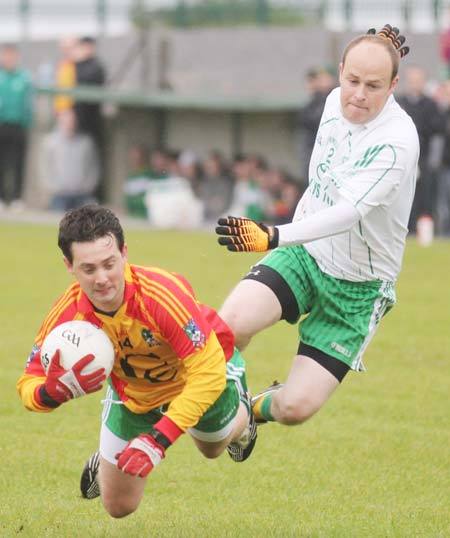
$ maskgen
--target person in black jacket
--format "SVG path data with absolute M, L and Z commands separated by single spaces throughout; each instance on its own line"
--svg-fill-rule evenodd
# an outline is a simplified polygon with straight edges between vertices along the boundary
M 419 174 L 413 206 L 409 223 L 409 231 L 415 234 L 417 221 L 423 216 L 433 216 L 434 208 L 434 177 L 430 165 L 430 156 L 431 142 L 434 136 L 443 132 L 445 128 L 444 116 L 440 113 L 438 105 L 432 97 L 426 94 L 426 75 L 424 70 L 417 66 L 408 66 L 405 72 L 405 91 L 397 97 L 398 104 L 412 117 L 418 132 L 420 143 Z
M 100 102 L 92 102 L 76 101 L 74 107 L 78 128 L 80 132 L 91 136 L 96 146 L 100 161 L 100 181 L 99 186 L 95 194 L 97 199 L 102 200 L 104 188 L 104 175 L 103 170 L 104 159 L 103 126 Z M 75 69 L 77 86 L 101 86 L 105 84 L 106 80 L 106 74 L 105 69 L 96 52 L 97 44 L 95 39 L 91 37 L 81 37 L 78 42 L 76 52 Z
M 301 174 L 305 182 L 308 177 L 308 170 L 311 153 L 315 143 L 316 136 L 326 99 L 331 90 L 336 84 L 335 77 L 325 69 L 321 68 L 311 68 L 306 75 L 306 85 L 309 98 L 305 105 L 300 109 L 297 119 L 297 124 L 299 129 L 300 141 L 300 157 L 302 173 Z
M 79 40 L 77 51 L 77 59 L 75 63 L 76 77 L 76 82 L 78 86 L 86 86 L 93 85 L 100 86 L 104 84 L 106 79 L 105 70 L 101 62 L 96 55 L 96 41 L 90 37 L 84 37 Z M 75 103 L 75 110 L 77 118 L 77 123 L 81 132 L 86 132 L 92 136 L 97 143 L 101 140 L 102 132 L 102 128 L 100 104 L 83 102 L 79 101 Z

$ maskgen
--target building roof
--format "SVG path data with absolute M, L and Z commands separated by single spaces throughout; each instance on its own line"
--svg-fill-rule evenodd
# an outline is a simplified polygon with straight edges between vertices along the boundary
M 190 109 L 208 111 L 247 112 L 266 112 L 289 111 L 295 110 L 302 106 L 302 99 L 298 96 L 288 95 L 284 97 L 252 96 L 190 95 L 181 95 L 168 90 L 155 93 L 148 93 L 104 87 L 80 87 L 70 90 L 64 90 L 54 87 L 36 87 L 37 94 L 52 96 L 61 94 L 69 95 L 80 101 L 89 102 L 107 103 L 119 106 L 170 109 Z

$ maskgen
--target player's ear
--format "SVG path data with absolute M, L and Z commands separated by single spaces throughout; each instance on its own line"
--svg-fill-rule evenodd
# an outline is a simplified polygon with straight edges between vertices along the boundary
M 390 93 L 393 93 L 395 90 L 398 84 L 399 80 L 399 76 L 395 76 L 391 83 L 390 89 Z
M 125 243 L 122 249 L 121 253 L 124 260 L 124 261 L 128 261 L 128 248 L 126 243 Z
M 68 259 L 68 258 L 64 256 L 63 258 L 64 264 L 65 264 L 67 269 L 69 273 L 73 275 L 74 274 L 73 267 L 73 266 Z
M 339 65 L 339 81 L 341 78 L 343 69 L 343 65 L 342 61 Z

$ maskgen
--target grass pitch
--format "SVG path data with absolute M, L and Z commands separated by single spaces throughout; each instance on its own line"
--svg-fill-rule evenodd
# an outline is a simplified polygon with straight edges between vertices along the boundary
M 305 425 L 290 428 L 274 424 L 260 427 L 258 441 L 251 458 L 243 464 L 234 464 L 225 454 L 216 460 L 207 460 L 199 454 L 185 435 L 168 451 L 165 461 L 150 474 L 143 502 L 136 513 L 122 520 L 113 520 L 105 512 L 99 499 L 86 501 L 79 496 L 79 475 L 86 459 L 97 447 L 102 395 L 95 394 L 70 402 L 49 415 L 26 412 L 14 388 L 43 317 L 60 292 L 71 282 L 56 245 L 56 224 L 35 225 L 0 222 L 2 265 L 0 273 L 0 364 L 2 379 L 0 465 L 0 537 L 67 538 L 83 537 L 106 538 L 180 537 L 235 538 L 271 537 L 326 538 L 442 538 L 450 536 L 450 272 L 450 242 L 438 242 L 426 250 L 409 241 L 402 274 L 397 287 L 398 305 L 387 315 L 365 356 L 367 374 L 350 373 L 327 405 Z M 228 253 L 217 245 L 213 234 L 165 232 L 131 229 L 126 232 L 131 262 L 158 265 L 185 274 L 196 290 L 199 299 L 217 308 L 258 255 Z M 296 327 L 281 324 L 257 336 L 246 351 L 249 384 L 254 393 L 264 388 L 275 379 L 284 380 L 297 346 Z

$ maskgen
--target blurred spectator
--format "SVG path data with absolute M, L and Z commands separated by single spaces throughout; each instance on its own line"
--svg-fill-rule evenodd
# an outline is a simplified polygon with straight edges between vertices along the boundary
M 181 177 L 169 177 L 161 181 L 151 181 L 146 196 L 146 204 L 148 213 L 148 217 L 150 224 L 158 228 L 184 229 L 195 228 L 199 227 L 203 221 L 203 204 L 195 195 L 188 179 Z
M 219 150 L 211 150 L 202 162 L 191 150 L 171 151 L 160 148 L 148 149 L 144 144 L 137 144 L 130 147 L 128 154 L 129 172 L 124 185 L 125 202 L 128 214 L 133 217 L 144 218 L 152 225 L 159 228 L 195 228 L 202 224 L 209 224 L 225 214 L 261 219 L 265 218 L 276 224 L 290 222 L 303 189 L 298 180 L 293 178 L 287 171 L 277 167 L 271 167 L 262 156 L 255 154 L 237 156 L 231 167 Z M 197 192 L 194 191 L 193 185 L 197 185 Z
M 266 211 L 266 217 L 273 225 L 278 225 L 291 222 L 296 206 L 301 194 L 302 188 L 299 183 L 290 176 L 288 172 L 278 167 L 274 167 L 269 169 L 267 173 L 267 190 L 269 195 L 268 208 Z
M 232 167 L 232 171 L 234 182 L 231 205 L 229 211 L 230 215 L 247 217 L 256 220 L 263 220 L 265 216 L 268 195 L 255 178 L 251 176 L 251 171 L 254 167 L 251 159 L 247 159 L 245 156 L 241 155 L 235 158 Z
M 277 213 L 280 215 L 278 222 L 280 224 L 292 222 L 297 205 L 304 191 L 304 187 L 300 184 L 298 180 L 288 175 L 286 175 L 283 185 L 281 195 L 281 203 L 284 210 Z M 273 223 L 277 225 L 277 222 Z
M 97 57 L 96 46 L 96 40 L 90 37 L 83 37 L 77 41 L 74 53 L 76 59 L 75 64 L 76 83 L 80 86 L 93 85 L 99 86 L 105 84 L 105 71 L 103 65 Z M 78 129 L 91 135 L 97 143 L 101 146 L 102 134 L 102 122 L 100 105 L 97 103 L 75 102 L 75 110 L 77 118 Z
M 439 235 L 450 237 L 450 80 L 446 80 L 440 87 L 437 97 L 444 123 L 444 128 L 442 137 L 441 160 L 441 165 L 437 175 L 437 184 L 436 189 L 437 193 L 436 200 L 436 230 Z
M 439 37 L 439 52 L 440 58 L 445 67 L 445 77 L 450 77 L 450 27 L 443 30 Z
M 170 161 L 170 157 L 168 153 L 165 149 L 158 147 L 151 149 L 150 156 L 150 177 L 153 179 L 164 179 L 169 177 L 171 165 Z
M 74 107 L 77 119 L 77 123 L 79 131 L 90 135 L 93 139 L 98 151 L 100 166 L 100 179 L 96 194 L 97 198 L 103 200 L 106 188 L 105 184 L 106 180 L 104 172 L 105 152 L 104 143 L 103 120 L 101 110 L 101 104 L 97 102 L 88 102 L 76 101 Z M 75 55 L 75 66 L 76 82 L 78 86 L 100 86 L 105 83 L 106 77 L 104 66 L 97 56 L 97 44 L 95 39 L 91 37 L 82 37 L 77 41 L 74 53 Z
M 405 88 L 403 94 L 397 96 L 397 101 L 412 118 L 416 126 L 418 132 L 420 143 L 419 173 L 414 201 L 409 224 L 409 228 L 412 233 L 416 232 L 418 219 L 424 216 L 429 217 L 433 215 L 434 197 L 434 179 L 430 165 L 430 146 L 433 136 L 442 132 L 444 128 L 443 117 L 434 99 L 426 93 L 426 85 L 427 81 L 425 72 L 422 68 L 415 66 L 408 66 L 404 72 Z
M 61 57 L 56 67 L 55 78 L 55 83 L 58 87 L 68 89 L 73 88 L 77 83 L 75 64 L 75 59 L 77 44 L 77 38 L 68 36 L 62 39 L 59 44 L 60 48 Z M 72 97 L 61 95 L 57 95 L 54 100 L 54 109 L 56 114 L 58 114 L 62 111 L 73 107 L 74 103 Z
M 180 153 L 175 165 L 173 154 L 159 148 L 152 151 L 151 164 L 152 181 L 148 185 L 145 201 L 149 221 L 151 225 L 160 228 L 174 228 L 179 229 L 196 228 L 202 224 L 203 218 L 203 205 L 194 192 L 194 188 L 197 184 L 199 168 L 197 158 L 192 151 L 186 150 Z
M 166 150 L 166 161 L 165 166 L 167 173 L 168 177 L 178 177 L 181 175 L 180 172 L 179 159 L 182 151 L 172 149 L 170 150 Z
M 251 153 L 246 155 L 245 159 L 248 164 L 248 174 L 262 189 L 266 188 L 267 177 L 266 175 L 269 168 L 268 162 L 262 155 L 255 153 Z
M 233 185 L 228 168 L 225 162 L 223 155 L 217 150 L 209 151 L 207 158 L 203 161 L 203 171 L 198 191 L 199 198 L 203 201 L 204 207 L 204 217 L 206 221 L 214 221 L 225 213 L 231 203 Z
M 133 144 L 128 151 L 128 165 L 129 171 L 124 186 L 125 202 L 128 215 L 138 218 L 147 218 L 147 209 L 145 201 L 145 197 L 150 183 L 152 179 L 152 171 L 150 165 L 150 151 L 144 144 Z
M 155 212 L 155 201 L 152 196 L 158 197 L 159 193 L 165 196 L 173 186 L 175 192 L 179 193 L 180 182 L 168 182 L 169 179 L 181 178 L 178 152 L 170 152 L 160 147 L 149 149 L 144 144 L 135 144 L 129 148 L 128 156 L 129 172 L 124 185 L 125 202 L 128 214 L 134 217 L 147 219 L 151 221 L 158 217 L 159 213 L 155 216 L 151 212 Z M 182 182 L 184 190 L 185 185 L 190 183 L 187 178 Z
M 26 156 L 27 136 L 32 119 L 33 111 L 32 82 L 28 73 L 19 67 L 20 56 L 17 47 L 12 44 L 5 44 L 0 47 L 0 208 L 10 203 L 10 210 L 20 210 L 24 208 L 23 196 L 24 168 Z
M 76 116 L 71 108 L 59 112 L 55 129 L 46 136 L 43 141 L 41 169 L 42 182 L 51 196 L 49 208 L 53 210 L 62 211 L 81 206 L 96 199 L 94 195 L 99 179 L 99 165 L 96 147 L 92 139 L 88 134 L 78 132 L 76 126 Z
M 304 182 L 307 183 L 308 179 L 308 168 L 312 150 L 314 146 L 316 136 L 326 99 L 331 90 L 336 86 L 336 82 L 335 77 L 324 68 L 313 68 L 308 71 L 306 75 L 306 89 L 309 96 L 307 103 L 300 109 L 297 119 L 297 123 L 299 130 L 299 142 L 301 170 L 301 174 Z
M 196 154 L 191 150 L 185 150 L 180 153 L 178 160 L 179 175 L 184 178 L 188 180 L 194 193 L 197 195 L 201 179 L 201 170 L 198 158 Z

